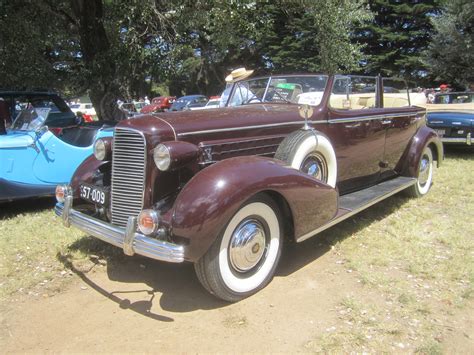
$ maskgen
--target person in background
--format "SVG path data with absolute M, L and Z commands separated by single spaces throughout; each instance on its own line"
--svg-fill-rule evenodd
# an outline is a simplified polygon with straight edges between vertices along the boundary
M 445 94 L 449 92 L 449 88 L 447 84 L 441 84 L 439 88 L 440 90 L 440 94 Z M 449 99 L 450 99 L 448 95 L 444 95 L 446 96 L 442 96 L 442 103 L 449 104 Z
M 144 102 L 147 106 L 148 105 L 150 104 L 150 101 L 147 95 L 146 97 L 145 95 Z
M 255 71 L 253 70 L 247 70 L 244 68 L 239 68 L 232 71 L 225 79 L 226 83 L 226 87 L 221 96 L 219 107 L 225 107 L 227 103 L 232 87 L 232 84 L 247 78 Z M 229 106 L 236 106 L 241 105 L 245 98 L 248 94 L 249 90 L 243 87 L 240 87 L 238 92 L 233 96 L 232 100 L 229 104 Z M 247 93 L 243 92 L 246 91 Z

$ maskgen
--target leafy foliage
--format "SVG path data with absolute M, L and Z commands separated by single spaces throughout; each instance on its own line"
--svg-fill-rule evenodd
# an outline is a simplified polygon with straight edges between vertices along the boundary
M 151 93 L 150 88 L 168 86 L 170 94 L 179 95 L 187 93 L 219 94 L 224 86 L 225 75 L 232 69 L 243 66 L 254 69 L 257 73 L 357 71 L 361 65 L 366 73 L 422 78 L 426 76 L 426 64 L 440 76 L 458 82 L 462 71 L 472 67 L 472 54 L 462 50 L 472 45 L 472 4 L 466 0 L 456 0 L 434 24 L 438 32 L 450 34 L 450 50 L 443 52 L 444 40 L 441 36 L 430 46 L 431 60 L 422 61 L 419 53 L 427 47 L 433 28 L 430 19 L 438 14 L 440 0 L 370 0 L 368 5 L 362 0 L 263 1 L 175 0 L 0 0 L 0 87 L 54 89 L 70 96 L 88 93 L 100 117 L 109 120 L 118 114 L 115 105 L 116 98 L 129 99 Z M 455 64 L 452 71 L 441 66 L 446 60 Z M 455 4 L 461 4 L 464 10 L 456 13 Z
M 427 76 L 426 68 L 421 57 L 421 52 L 427 48 L 433 29 L 431 22 L 431 18 L 439 13 L 440 9 L 439 0 L 369 0 L 369 6 L 375 17 L 369 25 L 360 27 L 355 36 L 366 46 L 363 52 L 370 58 L 363 66 L 365 73 L 375 74 L 379 73 L 386 76 L 400 76 L 410 79 L 420 79 Z
M 445 9 L 441 16 L 433 19 L 433 23 L 435 30 L 432 40 L 426 53 L 426 64 L 432 71 L 438 80 L 447 81 L 456 86 L 463 87 L 469 84 L 474 84 L 474 3 L 470 0 L 453 0 L 446 3 Z

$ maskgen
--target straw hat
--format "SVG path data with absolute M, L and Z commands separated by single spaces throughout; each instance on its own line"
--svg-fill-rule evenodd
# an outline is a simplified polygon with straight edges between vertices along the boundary
M 239 68 L 232 71 L 225 79 L 226 82 L 232 82 L 242 80 L 250 76 L 254 71 L 255 70 L 247 70 L 243 67 L 241 68 Z

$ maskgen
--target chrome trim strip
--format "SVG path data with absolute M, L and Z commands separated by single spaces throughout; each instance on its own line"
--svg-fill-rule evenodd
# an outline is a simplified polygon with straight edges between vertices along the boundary
M 125 243 L 126 229 L 115 226 L 89 216 L 73 209 L 66 210 L 63 204 L 58 203 L 55 207 L 55 214 L 60 217 L 67 218 L 73 226 L 101 240 L 125 250 Z M 184 248 L 183 246 L 151 238 L 136 232 L 129 232 L 131 236 L 131 241 L 130 245 L 135 253 L 141 255 L 157 260 L 175 263 L 179 263 L 184 262 Z
M 299 125 L 303 126 L 304 122 L 298 121 L 294 121 L 292 122 L 288 122 L 271 124 L 263 125 L 258 125 L 239 127 L 235 127 L 219 129 L 214 129 L 198 131 L 186 132 L 177 134 L 181 137 L 186 136 L 200 134 L 214 133 L 234 131 L 261 128 L 266 128 L 283 126 L 292 125 Z M 323 120 L 324 121 L 308 121 L 314 124 L 324 124 L 328 122 Z
M 177 140 L 177 135 L 175 130 L 173 126 L 167 121 L 158 116 L 154 116 L 159 119 L 163 122 L 167 124 L 172 130 L 174 135 L 174 139 Z
M 276 127 L 292 125 L 302 125 L 305 123 L 301 121 L 295 121 L 291 122 L 287 122 L 271 124 L 261 125 L 256 125 L 240 127 L 235 127 L 219 129 L 214 129 L 197 131 L 178 133 L 178 137 L 181 137 L 193 135 L 215 133 L 235 131 L 252 129 Z M 415 113 L 411 114 L 391 114 L 368 116 L 360 117 L 356 118 L 340 119 L 336 119 L 312 121 L 307 121 L 312 124 L 342 123 L 363 121 L 374 120 L 378 120 L 394 118 L 403 117 L 418 117 L 422 118 L 422 116 Z
M 409 118 L 419 116 L 416 114 L 383 114 L 385 115 L 364 116 L 355 118 L 351 118 L 343 119 L 345 118 L 337 119 L 331 119 L 327 122 L 333 124 L 336 123 L 360 122 L 366 121 L 377 120 L 387 120 L 395 118 L 404 117 L 409 117 Z
M 357 209 L 353 210 L 347 210 L 350 211 L 346 213 L 337 218 L 333 219 L 324 225 L 317 228 L 316 229 L 297 238 L 297 242 L 301 242 L 312 237 L 321 232 L 333 226 L 358 213 L 391 196 L 415 184 L 418 181 L 414 178 L 407 183 L 383 195 L 382 195 Z

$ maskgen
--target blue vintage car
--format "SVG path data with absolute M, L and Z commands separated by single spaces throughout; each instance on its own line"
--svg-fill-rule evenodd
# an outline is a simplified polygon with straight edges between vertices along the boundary
M 6 94 L 0 92 L 0 99 L 9 103 L 8 112 L 16 116 L 10 128 L 6 130 L 5 134 L 0 135 L 0 202 L 4 202 L 18 199 L 54 195 L 56 185 L 69 182 L 73 173 L 82 162 L 93 153 L 93 144 L 96 138 L 113 136 L 113 127 L 97 122 L 89 125 L 77 125 L 75 116 L 67 106 L 57 95 L 43 94 L 36 94 L 24 95 L 13 100 Z
M 469 145 L 474 144 L 474 92 L 453 92 L 451 93 L 440 93 L 435 96 L 434 104 L 427 105 L 427 114 L 428 126 L 436 130 L 442 142 L 446 144 Z

